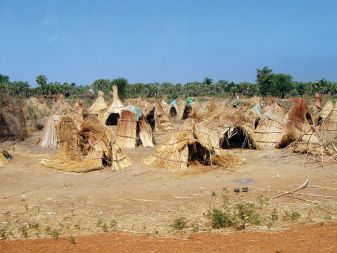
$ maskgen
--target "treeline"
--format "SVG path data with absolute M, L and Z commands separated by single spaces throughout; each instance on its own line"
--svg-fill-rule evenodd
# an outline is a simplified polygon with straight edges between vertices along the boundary
M 323 79 L 312 82 L 300 82 L 294 81 L 291 75 L 280 73 L 273 73 L 272 69 L 266 67 L 257 70 L 256 83 L 243 82 L 238 83 L 222 80 L 215 82 L 210 78 L 206 77 L 202 82 L 190 82 L 183 84 L 179 83 L 175 84 L 167 82 L 161 83 L 130 83 L 124 78 L 119 78 L 111 80 L 107 79 L 101 79 L 95 80 L 91 85 L 77 85 L 73 83 L 48 82 L 47 76 L 39 75 L 36 79 L 37 87 L 30 87 L 29 82 L 17 81 L 10 81 L 9 77 L 4 75 L 0 75 L 0 91 L 8 93 L 14 96 L 52 96 L 56 94 L 64 94 L 65 96 L 78 97 L 82 95 L 90 89 L 95 93 L 99 90 L 103 91 L 107 94 L 111 92 L 111 85 L 116 84 L 119 90 L 119 95 L 123 98 L 150 97 L 173 99 L 180 97 L 214 96 L 223 97 L 242 95 L 248 97 L 257 95 L 264 96 L 273 96 L 283 98 L 287 96 L 297 96 L 312 95 L 317 92 L 335 97 L 337 96 L 337 83 Z

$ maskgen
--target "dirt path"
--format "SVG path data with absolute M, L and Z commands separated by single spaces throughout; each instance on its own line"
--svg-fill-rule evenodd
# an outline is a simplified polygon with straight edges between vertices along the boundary
M 0 252 L 13 253 L 26 253 L 30 252 L 39 253 L 46 252 L 51 253 L 68 252 L 66 253 L 85 252 L 173 252 L 247 252 L 271 253 L 307 252 L 320 253 L 337 252 L 337 224 L 298 225 L 287 230 L 272 233 L 268 232 L 237 232 L 226 235 L 220 234 L 210 234 L 206 233 L 193 235 L 187 238 L 176 239 L 170 238 L 158 238 L 141 235 L 134 235 L 123 233 L 101 234 L 86 236 L 76 237 L 73 242 L 67 238 L 55 240 L 49 239 L 27 240 L 0 241 Z

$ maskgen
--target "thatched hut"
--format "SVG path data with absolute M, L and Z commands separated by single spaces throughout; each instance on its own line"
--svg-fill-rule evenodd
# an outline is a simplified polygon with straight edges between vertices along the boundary
M 51 112 L 52 111 L 51 115 L 50 115 L 44 128 L 40 139 L 38 144 L 42 147 L 56 149 L 58 148 L 58 141 L 56 133 L 56 127 L 59 122 L 61 117 L 71 112 L 72 108 L 66 103 L 65 103 L 63 95 L 60 95 L 57 99 L 57 100 L 53 105 Z
M 124 107 L 123 103 L 122 102 L 119 97 L 118 92 L 118 88 L 115 84 L 113 87 L 113 100 L 111 104 L 112 105 L 109 105 L 104 115 L 104 121 L 106 125 L 117 125 L 121 112 Z
M 283 144 L 280 143 L 282 139 L 287 133 L 286 128 L 286 122 L 284 110 L 278 103 L 274 102 L 268 105 L 264 108 L 263 113 L 260 117 L 259 123 L 254 131 L 254 140 L 256 144 L 259 149 L 270 148 L 274 147 L 279 148 L 289 144 L 289 142 L 283 142 Z
M 194 164 L 199 164 L 207 166 L 224 167 L 231 166 L 239 162 L 239 158 L 225 150 L 221 150 L 218 145 L 211 141 L 210 134 L 204 131 L 192 120 L 187 120 L 178 130 L 169 133 L 165 138 L 162 145 L 158 146 L 154 153 L 144 161 L 146 164 L 155 168 L 156 169 L 181 170 L 185 170 L 190 166 Z
M 121 113 L 121 116 L 118 121 L 117 128 L 117 139 L 116 141 L 119 146 L 123 148 L 134 148 L 138 145 L 142 144 L 145 147 L 153 147 L 153 139 L 152 130 L 142 113 L 140 109 L 135 106 L 129 105 L 123 109 Z
M 73 172 L 85 172 L 102 169 L 106 167 L 110 167 L 114 170 L 120 170 L 127 167 L 131 164 L 129 158 L 125 155 L 123 153 L 116 143 L 114 134 L 110 128 L 102 124 L 96 117 L 84 115 L 84 119 L 79 130 L 77 128 L 71 117 L 67 116 L 62 117 L 57 129 L 57 133 L 60 145 L 60 149 L 57 155 L 56 155 L 49 160 L 44 160 L 43 162 L 46 166 L 64 171 Z
M 92 105 L 88 110 L 89 113 L 94 115 L 99 116 L 102 112 L 106 110 L 108 106 L 107 105 L 104 99 L 104 93 L 102 91 L 98 91 L 98 96 Z
M 14 139 L 18 141 L 23 141 L 28 135 L 26 127 L 26 123 L 23 110 L 23 104 L 19 101 L 15 101 L 14 98 L 4 94 L 0 94 L 0 139 Z
M 153 131 L 164 131 L 164 132 L 170 129 L 172 129 L 172 123 L 168 115 L 164 110 L 160 103 L 156 102 L 154 104 L 146 115 L 145 117 L 147 122 L 151 127 Z

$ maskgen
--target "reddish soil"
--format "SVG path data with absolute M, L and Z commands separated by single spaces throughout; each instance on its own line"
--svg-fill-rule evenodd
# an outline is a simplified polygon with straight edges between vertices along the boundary
M 86 236 L 74 237 L 75 244 L 68 238 L 64 238 L 56 240 L 50 239 L 20 240 L 8 240 L 0 241 L 0 252 L 11 253 L 25 253 L 30 252 L 39 253 L 46 252 L 50 253 L 57 252 L 65 252 L 69 253 L 82 252 L 90 253 L 91 252 L 234 252 L 238 253 L 243 252 L 256 252 L 260 253 L 269 252 L 275 253 L 304 252 L 322 253 L 329 252 L 337 252 L 337 223 L 332 224 L 298 225 L 286 230 L 279 232 L 237 232 L 229 234 L 211 234 L 207 233 L 195 234 L 187 238 L 157 238 L 150 236 L 121 233 L 114 233 L 98 234 Z

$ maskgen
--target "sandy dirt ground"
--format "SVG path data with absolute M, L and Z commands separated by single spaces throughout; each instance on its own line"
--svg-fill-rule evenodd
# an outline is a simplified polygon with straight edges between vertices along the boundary
M 121 233 L 108 233 L 77 237 L 72 240 L 65 238 L 56 240 L 48 239 L 26 240 L 0 241 L 0 251 L 8 253 L 25 253 L 29 252 L 40 253 L 44 252 L 53 253 L 65 252 L 70 253 L 76 253 L 83 252 L 87 253 L 96 252 L 165 252 L 178 253 L 191 252 L 254 253 L 289 253 L 293 252 L 318 253 L 333 253 L 337 252 L 337 224 L 328 224 L 324 225 L 318 224 L 309 226 L 297 226 L 281 232 L 276 233 L 264 232 L 240 232 L 228 234 L 195 234 L 188 237 L 180 238 L 157 238 L 150 236 L 125 234 Z
M 43 149 L 35 145 L 36 136 L 26 141 L 21 143 L 4 142 L 0 145 L 12 153 L 15 158 L 5 166 L 0 168 L 0 236 L 4 239 L 51 238 L 66 237 L 116 231 L 138 233 L 156 236 L 175 237 L 178 232 L 170 225 L 178 217 L 186 217 L 187 224 L 183 231 L 185 235 L 192 235 L 197 232 L 219 232 L 212 228 L 208 213 L 213 209 L 242 202 L 253 202 L 263 215 L 262 222 L 257 226 L 247 226 L 245 231 L 278 231 L 296 223 L 309 223 L 332 222 L 337 220 L 337 164 L 323 167 L 301 155 L 297 155 L 280 159 L 281 151 L 276 149 L 264 151 L 244 150 L 232 150 L 246 161 L 230 169 L 191 168 L 183 173 L 149 168 L 142 162 L 154 149 L 141 147 L 124 151 L 132 158 L 133 165 L 129 168 L 119 172 L 109 170 L 95 171 L 82 174 L 66 173 L 44 167 L 40 162 L 52 155 L 53 151 Z M 288 197 L 270 198 L 278 193 L 293 189 L 303 183 L 307 178 L 310 182 L 309 186 L 296 195 L 297 199 Z M 248 186 L 250 190 L 246 193 L 234 193 L 233 188 Z M 277 210 L 279 219 L 271 223 L 268 218 L 273 210 Z M 221 229 L 222 232 L 235 232 L 233 239 L 237 235 L 235 228 Z M 300 217 L 288 219 L 289 214 L 296 211 Z M 195 240 L 205 240 L 204 235 L 197 235 Z M 118 234 L 125 241 L 130 235 Z M 210 235 L 209 239 L 214 241 L 217 235 Z M 184 241 L 179 241 L 179 245 L 190 245 Z M 135 243 L 144 237 L 136 237 Z M 162 242 L 163 247 L 171 241 Z M 315 231 L 320 231 L 320 227 L 314 227 Z M 327 226 L 327 235 L 331 232 Z M 149 239 L 154 246 L 155 241 Z M 253 239 L 256 234 L 251 234 Z

